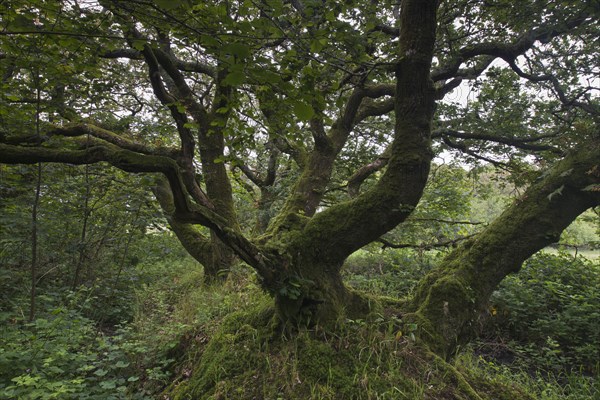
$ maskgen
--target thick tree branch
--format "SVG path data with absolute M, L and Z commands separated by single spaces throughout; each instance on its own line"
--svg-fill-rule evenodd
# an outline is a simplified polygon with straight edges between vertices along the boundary
M 480 225 L 487 224 L 484 222 L 460 221 L 435 218 L 414 218 L 412 217 L 408 219 L 405 223 L 424 222 L 434 222 L 447 224 L 454 225 Z
M 340 116 L 332 125 L 331 133 L 330 135 L 332 140 L 336 147 L 336 154 L 345 144 L 349 134 L 356 123 L 356 115 L 363 100 L 366 95 L 365 91 L 357 87 L 350 96 Z
M 497 161 L 485 156 L 481 155 L 474 151 L 469 148 L 466 144 L 461 142 L 459 143 L 453 141 L 449 138 L 445 136 L 442 136 L 442 140 L 446 145 L 470 156 L 478 160 L 484 161 L 489 163 L 501 169 L 508 170 L 508 167 L 504 163 Z
M 235 167 L 239 169 L 247 178 L 259 188 L 264 186 L 264 180 L 260 178 L 258 174 L 240 160 L 239 160 L 235 162 Z
M 194 61 L 184 61 L 174 57 L 174 64 L 180 71 L 201 73 L 214 78 L 216 75 L 216 69 L 212 66 L 206 63 Z M 125 58 L 137 60 L 145 60 L 142 52 L 135 49 L 116 49 L 118 50 L 105 51 L 100 53 L 100 57 L 109 59 L 118 58 Z
M 376 239 L 408 217 L 420 199 L 427 180 L 432 155 L 429 145 L 431 121 L 433 115 L 435 95 L 429 75 L 435 39 L 438 0 L 404 0 L 401 6 L 399 60 L 396 72 L 395 105 L 396 122 L 390 158 L 386 171 L 374 187 L 348 202 L 339 204 L 321 212 L 307 222 L 298 240 L 307 248 L 311 248 L 315 257 L 334 265 L 342 262 L 351 252 Z
M 168 183 L 165 179 L 157 179 L 156 185 L 152 189 L 153 192 L 162 210 L 169 225 L 187 252 L 203 266 L 209 266 L 212 262 L 212 244 L 210 238 L 202 234 L 194 225 L 176 220 L 174 217 L 176 210 L 173 195 Z
M 386 84 L 368 85 L 362 90 L 362 94 L 365 96 L 373 99 L 378 98 L 385 96 L 394 96 L 396 89 L 394 83 L 389 83 L 391 84 Z
M 374 173 L 380 170 L 386 166 L 389 160 L 391 153 L 391 146 L 388 146 L 385 150 L 377 159 L 370 163 L 359 168 L 348 180 L 347 191 L 348 189 L 348 195 L 352 198 L 356 197 L 359 193 L 360 187 L 365 180 Z
M 277 149 L 283 153 L 289 155 L 296 163 L 300 169 L 304 169 L 308 158 L 308 155 L 306 150 L 303 146 L 293 143 L 288 139 L 284 137 L 276 137 L 272 140 Z
M 373 31 L 385 33 L 386 34 L 393 38 L 397 38 L 400 34 L 400 29 L 395 27 L 383 24 L 377 24 L 373 29 Z
M 155 49 L 150 49 L 149 46 L 145 46 L 144 53 L 152 52 L 152 55 L 147 56 L 147 59 L 154 56 L 160 65 L 166 72 L 173 81 L 177 89 L 179 95 L 178 98 L 186 108 L 200 127 L 207 132 L 208 129 L 208 118 L 206 110 L 202 104 L 195 100 L 194 94 L 185 80 L 185 78 L 175 66 L 170 56 L 161 50 Z
M 460 66 L 465 62 L 479 56 L 490 56 L 494 58 L 501 58 L 510 62 L 526 52 L 533 46 L 536 41 L 547 43 L 556 37 L 567 33 L 573 29 L 588 22 L 590 17 L 589 13 L 583 13 L 578 16 L 566 21 L 533 29 L 517 38 L 511 43 L 501 43 L 493 42 L 483 43 L 466 46 L 459 50 L 455 56 L 444 65 L 432 72 L 432 78 L 436 81 L 450 79 L 457 76 Z M 489 64 L 490 57 L 483 59 Z
M 170 94 L 165 87 L 161 74 L 161 70 L 155 52 L 149 45 L 145 45 L 142 53 L 148 66 L 150 79 L 155 95 L 162 104 L 168 107 L 173 118 L 176 124 L 181 141 L 181 156 L 179 160 L 183 168 L 183 174 L 184 180 L 189 192 L 196 201 L 200 204 L 213 209 L 214 206 L 208 197 L 204 192 L 196 180 L 195 168 L 193 162 L 195 151 L 195 141 L 188 125 L 188 119 L 186 114 L 178 109 L 177 99 Z
M 267 165 L 267 170 L 266 175 L 263 181 L 263 186 L 272 186 L 274 183 L 277 176 L 277 170 L 279 162 L 279 156 L 280 154 L 278 149 L 271 143 L 269 147 L 270 151 L 269 159 Z
M 389 113 L 394 110 L 395 101 L 393 97 L 388 99 L 376 102 L 372 101 L 363 101 L 356 115 L 354 123 L 357 124 L 370 117 L 374 117 L 384 115 Z
M 53 162 L 79 165 L 92 164 L 100 162 L 106 162 L 113 166 L 128 172 L 163 173 L 168 180 L 173 196 L 175 211 L 173 217 L 177 222 L 195 223 L 203 225 L 213 230 L 221 240 L 233 249 L 243 260 L 256 269 L 262 278 L 268 281 L 274 279 L 274 270 L 265 254 L 257 247 L 249 241 L 236 229 L 231 227 L 226 219 L 206 207 L 200 206 L 190 202 L 178 165 L 173 159 L 167 157 L 142 154 L 109 146 L 95 146 L 80 150 L 68 150 L 37 147 L 23 147 L 0 143 L 0 163 L 13 164 L 32 164 L 40 162 Z
M 338 118 L 332 125 L 328 135 L 325 131 L 321 115 L 310 120 L 311 131 L 315 142 L 315 148 L 308 156 L 302 174 L 281 211 L 279 218 L 274 219 L 275 223 L 271 228 L 272 232 L 290 225 L 287 219 L 299 212 L 306 216 L 314 215 L 324 195 L 333 170 L 334 161 L 346 142 L 356 123 L 356 115 L 367 92 L 360 88 L 354 88 Z M 372 93 L 377 92 L 373 89 Z
M 53 136 L 76 137 L 89 135 L 96 138 L 100 139 L 124 149 L 148 155 L 164 156 L 174 158 L 174 159 L 181 155 L 180 151 L 176 149 L 163 147 L 153 147 L 132 141 L 122 136 L 110 131 L 91 124 L 74 124 L 55 128 L 47 132 L 48 136 Z
M 323 152 L 330 152 L 333 145 L 330 137 L 326 134 L 323 122 L 322 116 L 316 116 L 311 119 L 309 124 L 311 133 L 313 137 L 315 145 L 315 150 Z
M 516 60 L 515 59 L 507 61 L 512 70 L 518 75 L 523 78 L 535 82 L 550 82 L 559 99 L 565 106 L 572 107 L 578 107 L 592 115 L 596 116 L 600 115 L 600 107 L 592 103 L 584 103 L 573 99 L 569 99 L 555 76 L 550 74 L 534 75 L 526 73 L 516 64 Z
M 426 276 L 417 289 L 412 305 L 418 321 L 423 323 L 423 338 L 439 354 L 450 356 L 457 346 L 472 337 L 478 313 L 485 307 L 490 296 L 497 286 L 508 274 L 517 272 L 526 259 L 546 246 L 559 240 L 562 231 L 581 213 L 600 204 L 600 191 L 595 190 L 600 184 L 600 141 L 597 137 L 571 151 L 568 156 L 542 175 L 508 208 L 482 232 L 464 243 L 447 257 L 438 268 Z
M 548 151 L 560 155 L 564 155 L 564 151 L 553 146 L 540 144 L 532 144 L 531 142 L 537 141 L 551 136 L 553 135 L 544 135 L 532 138 L 525 138 L 505 137 L 492 134 L 462 132 L 451 129 L 444 128 L 442 129 L 438 129 L 432 132 L 432 137 L 440 137 L 444 138 L 451 137 L 461 139 L 488 141 L 494 142 L 526 150 L 535 151 Z

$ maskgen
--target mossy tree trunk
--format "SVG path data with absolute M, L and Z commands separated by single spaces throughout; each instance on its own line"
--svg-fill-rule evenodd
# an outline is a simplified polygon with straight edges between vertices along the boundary
M 223 281 L 227 276 L 229 270 L 235 259 L 235 255 L 230 247 L 224 244 L 214 232 L 203 233 L 194 225 L 175 218 L 175 205 L 172 193 L 166 179 L 159 179 L 153 191 L 164 212 L 169 225 L 187 252 L 204 266 L 205 279 L 207 283 Z M 208 200 L 213 210 L 225 218 L 231 226 L 237 227 L 237 218 L 234 208 L 232 191 L 227 172 L 223 163 L 215 162 L 223 153 L 224 145 L 222 135 L 215 133 L 202 135 L 203 143 L 200 150 Z M 184 170 L 183 177 L 191 176 L 186 183 L 187 188 L 197 186 L 191 167 Z
M 412 301 L 413 318 L 420 324 L 423 338 L 438 354 L 448 357 L 461 345 L 473 338 L 478 317 L 487 304 L 490 296 L 497 286 L 508 274 L 518 272 L 523 262 L 536 252 L 559 240 L 561 233 L 575 218 L 586 210 L 600 204 L 600 141 L 596 139 L 581 146 L 543 175 L 511 206 L 479 235 L 466 242 L 446 257 L 441 266 L 423 278 Z
M 265 286 L 273 289 L 280 314 L 291 320 L 330 320 L 359 306 L 358 299 L 346 289 L 340 277 L 340 269 L 345 259 L 353 252 L 376 239 L 406 219 L 420 200 L 428 177 L 431 159 L 430 136 L 435 97 L 429 73 L 435 40 L 437 0 L 423 1 L 404 1 L 400 18 L 400 33 L 399 60 L 396 70 L 394 137 L 387 169 L 374 187 L 353 199 L 315 214 L 332 170 L 333 160 L 345 141 L 352 123 L 343 117 L 334 124 L 328 135 L 322 131 L 320 121 L 311 121 L 315 145 L 315 150 L 307 161 L 304 172 L 280 215 L 272 221 L 266 236 L 279 263 L 274 268 L 274 282 L 265 281 Z M 352 108 L 352 98 L 346 111 Z
M 152 190 L 162 209 L 166 219 L 170 227 L 175 234 L 186 251 L 204 267 L 207 276 L 212 269 L 212 249 L 211 242 L 208 236 L 200 232 L 196 226 L 186 223 L 178 221 L 174 218 L 175 210 L 175 206 L 173 196 L 166 179 L 158 178 Z

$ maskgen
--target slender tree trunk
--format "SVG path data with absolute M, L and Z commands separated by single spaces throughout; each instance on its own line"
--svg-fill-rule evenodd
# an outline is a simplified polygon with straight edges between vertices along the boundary
M 226 219 L 232 226 L 237 228 L 238 224 L 234 206 L 232 190 L 227 171 L 224 164 L 217 159 L 222 156 L 224 146 L 222 133 L 216 132 L 205 136 L 199 147 L 202 161 L 202 167 L 203 175 L 206 185 L 206 190 L 209 198 L 215 207 L 215 211 Z M 234 252 L 218 238 L 214 232 L 211 232 L 210 236 L 212 252 L 210 262 L 204 263 L 205 271 L 205 278 L 207 282 L 216 282 L 225 280 L 232 264 L 235 258 Z
M 255 232 L 259 234 L 264 233 L 267 229 L 270 221 L 273 215 L 272 207 L 275 197 L 272 191 L 272 186 L 268 186 L 264 187 L 260 187 L 260 198 L 257 205 L 257 216 L 255 228 Z
M 113 286 L 113 292 L 114 294 L 114 289 L 119 281 L 121 275 L 125 267 L 126 261 L 129 254 L 129 248 L 134 236 L 133 233 L 130 233 L 127 238 L 123 251 L 119 265 L 119 268 L 116 275 L 115 280 L 115 286 Z M 143 201 L 140 201 L 131 222 L 131 225 L 134 226 L 138 220 L 143 205 Z
M 32 210 L 32 224 L 31 239 L 32 243 L 31 252 L 31 279 L 30 302 L 29 320 L 32 321 L 34 319 L 36 311 L 36 299 L 38 260 L 38 209 L 41 193 L 42 171 L 42 164 L 38 162 L 37 169 L 37 177 L 35 195 Z M 40 103 L 39 73 L 37 71 L 35 76 L 36 90 L 36 113 L 35 117 L 36 129 L 36 135 L 40 137 L 40 116 L 41 112 Z
M 80 283 L 80 279 L 81 271 L 83 267 L 86 255 L 86 243 L 87 227 L 90 214 L 89 205 L 89 199 L 91 191 L 91 186 L 89 180 L 89 166 L 86 164 L 85 169 L 84 176 L 86 188 L 85 189 L 84 205 L 83 216 L 83 223 L 80 236 L 79 247 L 79 251 L 77 263 L 75 268 L 73 280 L 72 285 L 72 290 L 75 290 Z
M 31 250 L 31 278 L 30 301 L 30 305 L 29 320 L 31 321 L 35 318 L 36 308 L 37 275 L 38 267 L 38 210 L 41 193 L 42 169 L 41 163 L 38 163 L 37 170 L 37 177 L 35 195 L 32 210 L 32 220 L 31 243 L 32 243 Z
M 541 177 L 511 206 L 482 233 L 466 242 L 446 257 L 441 266 L 424 277 L 419 284 L 411 306 L 413 314 L 409 316 L 419 324 L 423 338 L 439 355 L 450 357 L 459 345 L 466 343 L 474 336 L 478 316 L 487 305 L 490 296 L 498 285 L 508 274 L 518 272 L 523 262 L 536 252 L 559 240 L 561 233 L 575 218 L 586 210 L 600 204 L 600 142 L 596 139 L 578 148 Z
M 211 240 L 207 235 L 203 235 L 194 225 L 177 221 L 173 216 L 175 209 L 173 195 L 166 179 L 159 178 L 153 188 L 153 192 L 159 203 L 172 230 L 188 253 L 204 267 L 206 280 L 211 281 L 213 276 L 218 276 L 212 265 L 213 261 L 213 249 Z

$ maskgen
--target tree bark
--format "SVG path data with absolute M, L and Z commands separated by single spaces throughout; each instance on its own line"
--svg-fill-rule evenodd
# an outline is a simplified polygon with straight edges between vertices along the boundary
M 167 221 L 172 230 L 188 253 L 203 266 L 205 273 L 205 279 L 209 281 L 217 276 L 213 263 L 211 240 L 200 232 L 194 225 L 179 221 L 174 218 L 175 210 L 173 195 L 165 178 L 158 178 L 156 184 L 152 190 L 164 213 Z
M 31 263 L 30 268 L 31 276 L 30 299 L 29 321 L 31 322 L 35 318 L 36 310 L 37 281 L 38 279 L 38 209 L 40 201 L 42 174 L 42 164 L 38 162 L 37 169 L 35 195 L 32 208 L 31 221 L 32 230 L 31 231 Z
M 351 253 L 381 236 L 407 218 L 421 198 L 428 176 L 432 153 L 430 147 L 431 120 L 433 116 L 435 95 L 429 72 L 433 55 L 436 27 L 437 0 L 420 1 L 406 0 L 402 2 L 399 56 L 396 72 L 395 108 L 396 124 L 387 169 L 375 187 L 348 202 L 339 204 L 308 218 L 315 210 L 314 196 L 298 191 L 302 183 L 317 179 L 328 173 L 328 158 L 323 145 L 320 154 L 314 153 L 291 200 L 304 200 L 304 213 L 295 213 L 300 207 L 284 208 L 284 212 L 291 211 L 273 222 L 286 225 L 268 229 L 270 233 L 277 232 L 276 237 L 270 237 L 271 246 L 279 242 L 284 250 L 272 258 L 279 259 L 279 265 L 275 266 L 278 277 L 274 284 L 278 310 L 286 320 L 304 320 L 326 322 L 348 312 L 365 311 L 359 297 L 347 290 L 341 281 L 340 270 L 344 261 Z M 311 192 L 319 185 L 307 185 Z M 333 135 L 330 139 L 333 144 L 339 135 Z M 318 158 L 319 154 L 323 155 L 322 161 Z M 335 153 L 334 145 L 330 152 Z
M 469 341 L 475 333 L 477 318 L 486 306 L 490 296 L 497 286 L 508 274 L 518 272 L 523 262 L 536 252 L 559 240 L 561 233 L 575 218 L 586 210 L 600 204 L 600 141 L 595 139 L 579 147 L 534 182 L 521 198 L 517 200 L 482 233 L 469 240 L 447 256 L 440 267 L 425 276 L 419 284 L 410 307 L 412 313 L 409 318 L 414 319 L 420 326 L 423 340 L 435 351 L 442 356 L 449 357 L 456 351 L 457 347 Z

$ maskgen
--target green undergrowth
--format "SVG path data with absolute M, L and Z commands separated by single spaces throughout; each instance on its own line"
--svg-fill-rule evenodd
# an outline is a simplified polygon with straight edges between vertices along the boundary
M 534 374 L 524 369 L 498 363 L 477 355 L 470 351 L 465 351 L 456 359 L 455 364 L 458 370 L 467 375 L 472 382 L 476 382 L 475 386 L 478 390 L 487 391 L 490 386 L 495 387 L 499 385 L 512 385 L 518 387 L 524 392 L 536 399 L 545 400 L 591 400 L 600 399 L 600 379 L 581 373 L 572 373 L 549 374 L 538 371 Z
M 294 330 L 284 329 L 278 321 L 268 299 L 264 298 L 249 309 L 234 313 L 224 318 L 221 325 L 201 352 L 196 352 L 196 358 L 187 360 L 186 374 L 180 374 L 164 394 L 165 398 L 177 400 L 256 399 L 448 399 L 535 399 L 525 390 L 508 382 L 499 382 L 483 375 L 469 374 L 435 356 L 417 345 L 409 333 L 400 331 L 397 320 L 379 316 L 370 321 L 348 320 L 333 329 L 318 328 Z
M 491 299 L 489 312 L 482 320 L 481 340 L 473 344 L 476 351 L 490 359 L 496 358 L 507 364 L 520 366 L 531 374 L 562 375 L 572 372 L 576 374 L 583 373 L 589 376 L 598 376 L 600 372 L 600 279 L 600 262 L 566 254 L 557 255 L 540 253 L 529 260 L 518 274 L 508 276 L 494 293 Z
M 124 321 L 111 327 L 101 313 L 105 306 L 96 288 L 81 288 L 62 297 L 47 290 L 40 296 L 38 318 L 29 323 L 17 307 L 0 313 L 0 399 L 275 399 L 509 399 L 582 400 L 600 398 L 596 346 L 599 300 L 595 288 L 600 272 L 597 263 L 567 256 L 539 255 L 530 260 L 520 274 L 509 277 L 493 296 L 489 315 L 480 328 L 488 334 L 464 350 L 449 364 L 417 345 L 420 326 L 404 323 L 398 317 L 399 298 L 411 293 L 413 285 L 436 261 L 426 259 L 411 270 L 414 258 L 392 255 L 385 260 L 364 257 L 346 270 L 346 281 L 378 303 L 377 312 L 364 319 L 343 319 L 330 328 L 294 329 L 282 327 L 274 313 L 272 299 L 261 290 L 254 273 L 244 266 L 236 266 L 223 286 L 202 285 L 202 269 L 185 259 L 175 258 L 141 264 L 130 296 L 119 301 L 120 314 L 111 313 Z M 380 286 L 362 287 L 368 281 Z
M 193 357 L 195 351 L 200 351 L 224 316 L 254 303 L 261 295 L 252 275 L 239 269 L 234 270 L 225 286 L 207 286 L 202 284 L 203 273 L 201 267 L 188 258 L 175 257 L 139 264 L 136 277 L 128 288 L 130 295 L 121 298 L 115 290 L 111 299 L 118 307 L 119 313 L 103 302 L 104 287 L 82 286 L 75 291 L 41 287 L 36 318 L 29 322 L 23 311 L 28 303 L 25 296 L 12 298 L 13 307 L 4 303 L 0 309 L 0 400 L 18 399 L 96 399 L 100 400 L 153 399 L 170 383 L 175 373 L 186 373 L 179 367 L 187 357 Z M 197 344 L 193 349 L 186 346 L 187 354 L 181 353 L 181 346 L 187 339 Z M 202 327 L 202 335 L 193 334 L 195 327 Z M 116 319 L 122 321 L 113 325 L 107 322 Z

